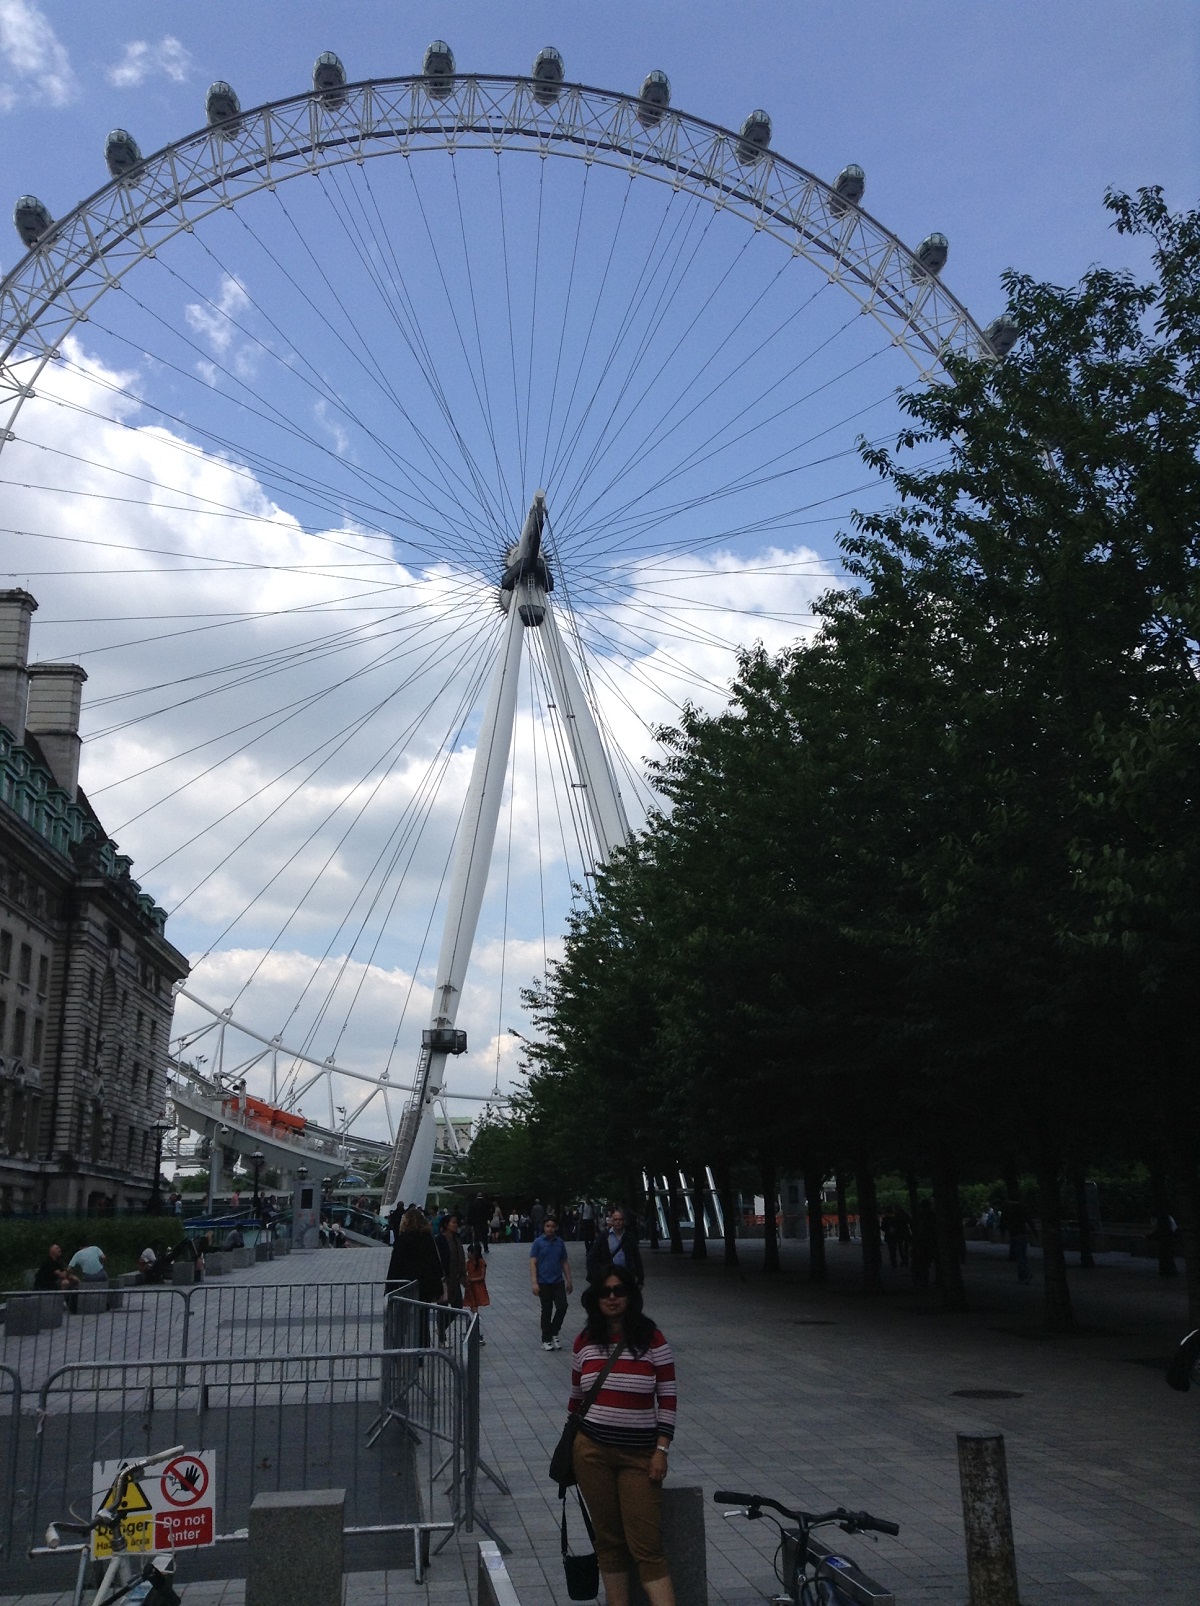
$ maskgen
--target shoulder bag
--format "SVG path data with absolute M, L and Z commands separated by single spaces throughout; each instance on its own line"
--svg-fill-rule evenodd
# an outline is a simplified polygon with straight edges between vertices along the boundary
M 551 1481 L 558 1483 L 560 1496 L 564 1495 L 565 1489 L 575 1485 L 576 1481 L 573 1464 L 573 1447 L 582 1419 L 590 1408 L 625 1347 L 623 1342 L 614 1351 L 582 1400 L 577 1410 L 569 1415 L 551 1458 L 549 1472 Z
M 562 1557 L 568 1596 L 571 1601 L 584 1601 L 593 1600 L 598 1596 L 600 1582 L 598 1560 L 594 1549 L 595 1535 L 586 1507 L 576 1494 L 581 1512 L 593 1550 L 576 1556 L 569 1552 L 566 1512 L 566 1493 L 563 1489 L 561 1507 L 561 1539 Z

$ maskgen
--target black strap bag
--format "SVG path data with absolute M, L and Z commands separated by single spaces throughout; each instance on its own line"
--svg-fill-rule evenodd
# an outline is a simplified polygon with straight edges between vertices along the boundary
M 594 1549 L 584 1554 L 574 1555 L 570 1553 L 567 1534 L 566 1495 L 564 1488 L 561 1492 L 561 1540 L 562 1556 L 568 1595 L 572 1601 L 590 1601 L 598 1597 L 600 1581 L 598 1562 Z M 595 1534 L 586 1507 L 576 1495 L 591 1544 L 595 1546 Z
M 575 1439 L 582 1419 L 587 1413 L 624 1348 L 621 1343 L 608 1359 L 604 1367 L 582 1400 L 577 1410 L 569 1416 L 551 1457 L 549 1472 L 551 1481 L 558 1483 L 560 1497 L 564 1497 L 566 1489 L 576 1484 L 573 1462 L 573 1451 Z M 578 1597 L 571 1598 L 593 1598 L 589 1596 Z

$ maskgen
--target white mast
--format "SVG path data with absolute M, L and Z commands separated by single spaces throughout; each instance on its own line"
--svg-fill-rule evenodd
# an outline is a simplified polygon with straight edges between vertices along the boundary
M 486 706 L 458 836 L 429 1028 L 424 1032 L 414 1094 L 399 1127 L 385 1189 L 385 1209 L 392 1210 L 398 1204 L 426 1201 L 436 1140 L 436 1108 L 442 1091 L 447 1057 L 466 1052 L 466 1035 L 454 1026 L 490 867 L 512 738 L 524 631 L 541 627 L 550 677 L 596 838 L 597 856 L 602 863 L 628 838 L 628 826 L 613 771 L 590 708 L 547 602 L 554 584 L 541 549 L 546 515 L 545 494 L 540 490 L 534 495 L 519 542 L 511 550 L 500 588 L 507 620 Z

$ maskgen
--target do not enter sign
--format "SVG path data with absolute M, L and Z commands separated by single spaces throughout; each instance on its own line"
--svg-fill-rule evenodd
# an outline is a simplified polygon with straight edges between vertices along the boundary
M 181 1453 L 170 1460 L 161 1472 L 148 1469 L 129 1485 L 118 1512 L 123 1549 L 142 1553 L 208 1545 L 215 1543 L 215 1451 Z M 110 1461 L 93 1465 L 94 1511 L 106 1500 L 125 1462 Z M 111 1531 L 98 1529 L 93 1535 L 93 1556 L 106 1558 L 112 1554 Z

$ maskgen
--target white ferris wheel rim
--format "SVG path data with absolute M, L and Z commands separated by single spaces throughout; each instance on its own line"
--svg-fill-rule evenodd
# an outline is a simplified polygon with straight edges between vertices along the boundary
M 44 367 L 60 355 L 61 344 L 132 270 L 181 233 L 191 233 L 205 218 L 293 178 L 389 155 L 405 157 L 441 150 L 523 151 L 610 166 L 685 191 L 773 236 L 847 292 L 913 363 L 922 381 L 938 380 L 947 354 L 991 358 L 994 348 L 966 308 L 895 234 L 825 181 L 767 148 L 750 157 L 739 133 L 673 108 L 654 108 L 651 118 L 639 96 L 564 82 L 548 102 L 530 76 L 458 74 L 445 82 L 414 74 L 349 83 L 334 96 L 316 89 L 240 112 L 226 123 L 203 127 L 162 148 L 58 218 L 0 283 L 0 453 L 14 437 L 13 425 Z M 184 984 L 182 994 L 220 1029 L 228 1028 L 316 1073 L 351 1077 L 400 1094 L 412 1091 L 410 1083 L 379 1078 L 294 1046 L 204 999 Z
M 204 127 L 164 147 L 59 218 L 0 283 L 0 395 L 8 426 L 29 394 L 29 381 L 15 383 L 10 369 L 19 347 L 49 362 L 72 330 L 129 271 L 179 233 L 190 232 L 206 216 L 289 179 L 382 156 L 460 149 L 523 150 L 615 166 L 706 198 L 768 232 L 840 285 L 913 361 L 923 379 L 935 378 L 946 354 L 991 356 L 992 345 L 966 308 L 894 233 L 814 174 L 768 149 L 747 160 L 740 134 L 676 109 L 661 109 L 647 127 L 639 118 L 639 97 L 578 85 L 563 85 L 550 105 L 541 104 L 529 77 L 461 74 L 435 88 L 423 74 L 362 81 L 339 91 L 336 105 L 319 89 L 256 107 L 225 124 Z

